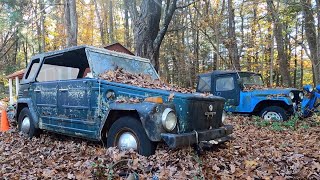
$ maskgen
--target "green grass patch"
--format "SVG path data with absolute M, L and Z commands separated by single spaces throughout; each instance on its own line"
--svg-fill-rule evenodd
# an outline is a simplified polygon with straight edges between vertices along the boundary
M 319 126 L 320 126 L 320 122 L 312 120 L 313 119 L 304 119 L 306 118 L 300 119 L 298 115 L 294 116 L 291 116 L 289 120 L 285 121 L 280 121 L 272 120 L 274 121 L 264 120 L 257 116 L 253 116 L 252 118 L 255 125 L 258 127 L 270 128 L 270 129 L 275 131 L 292 130 L 305 129 L 309 129 L 310 127 Z

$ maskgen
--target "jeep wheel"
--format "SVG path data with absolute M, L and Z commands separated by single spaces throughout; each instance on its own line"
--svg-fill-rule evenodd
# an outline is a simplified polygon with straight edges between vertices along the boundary
M 288 117 L 286 114 L 286 112 L 283 108 L 276 106 L 269 106 L 271 107 L 267 107 L 263 109 L 260 113 L 260 117 L 265 120 L 272 121 L 270 120 L 285 121 L 289 118 Z
M 24 107 L 26 108 L 23 108 L 19 115 L 18 122 L 18 128 L 22 133 L 26 135 L 30 138 L 34 137 L 32 136 L 37 136 L 39 133 L 39 129 L 35 127 L 34 122 L 34 120 L 33 120 L 30 112 L 28 108 Z
M 151 155 L 155 153 L 156 146 L 154 142 L 150 141 L 142 125 L 137 119 L 130 117 L 121 117 L 113 123 L 111 127 L 107 136 L 107 147 L 117 146 L 120 150 L 132 149 L 136 150 L 139 154 L 146 156 L 147 156 Z

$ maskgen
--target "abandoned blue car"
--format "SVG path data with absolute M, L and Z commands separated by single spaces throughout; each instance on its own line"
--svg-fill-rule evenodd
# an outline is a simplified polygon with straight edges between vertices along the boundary
M 209 92 L 217 96 L 226 98 L 225 109 L 228 112 L 243 114 L 257 115 L 266 120 L 286 120 L 295 112 L 303 97 L 302 91 L 294 88 L 277 88 L 273 89 L 269 88 L 264 88 L 263 83 L 262 76 L 256 73 L 250 72 L 222 71 L 212 71 L 214 72 L 198 75 L 197 92 Z
M 220 97 L 213 96 L 207 97 L 202 95 L 192 94 L 174 93 L 174 97 L 169 97 L 172 92 L 156 89 L 144 88 L 122 83 L 112 82 L 99 78 L 100 74 L 108 70 L 112 70 L 118 67 L 122 68 L 131 73 L 143 73 L 154 79 L 159 77 L 149 60 L 104 49 L 87 46 L 78 46 L 62 50 L 44 53 L 32 57 L 22 81 L 16 111 L 19 130 L 30 137 L 38 134 L 40 129 L 67 135 L 103 142 L 107 147 L 116 146 L 121 149 L 134 149 L 144 156 L 154 154 L 157 143 L 163 142 L 171 148 L 176 148 L 203 143 L 207 145 L 221 143 L 229 140 L 229 136 L 232 132 L 232 126 L 223 124 L 224 117 L 223 110 L 225 99 Z M 117 98 L 138 98 L 142 101 L 134 103 L 126 102 L 118 102 Z

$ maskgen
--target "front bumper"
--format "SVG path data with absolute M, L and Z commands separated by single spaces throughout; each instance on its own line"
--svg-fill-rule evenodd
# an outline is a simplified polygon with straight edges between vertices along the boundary
M 161 133 L 161 136 L 164 141 L 169 147 L 170 148 L 176 148 L 193 145 L 205 141 L 210 141 L 214 140 L 216 142 L 221 143 L 225 141 L 229 140 L 229 136 L 227 136 L 233 132 L 233 126 L 229 125 L 225 125 L 219 128 L 201 131 L 195 131 L 188 133 L 177 134 L 167 133 Z

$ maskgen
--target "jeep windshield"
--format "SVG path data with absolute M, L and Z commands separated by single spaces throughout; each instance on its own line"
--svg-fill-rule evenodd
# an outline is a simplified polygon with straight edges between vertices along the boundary
M 128 56 L 124 55 L 123 56 L 119 55 L 118 56 L 109 54 L 102 52 L 98 52 L 89 50 L 88 52 L 93 70 L 92 70 L 95 76 L 97 76 L 102 73 L 109 70 L 114 70 L 117 68 L 122 68 L 126 71 L 130 73 L 136 74 L 140 73 L 151 76 L 152 79 L 159 79 L 159 77 L 157 73 L 150 62 L 141 58 L 132 56 Z
M 259 86 L 263 86 L 263 82 L 262 78 L 260 74 L 248 73 L 239 73 L 240 79 L 241 79 L 243 84 L 245 85 L 254 86 L 254 85 Z

